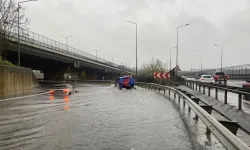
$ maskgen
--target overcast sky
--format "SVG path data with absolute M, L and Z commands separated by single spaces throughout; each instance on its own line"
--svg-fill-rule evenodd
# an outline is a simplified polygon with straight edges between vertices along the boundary
M 119 64 L 127 62 L 130 67 L 135 66 L 135 25 L 127 23 L 127 19 L 138 23 L 138 64 L 140 65 L 151 60 L 156 57 L 166 63 L 169 59 L 170 48 L 176 46 L 176 27 L 190 22 L 190 25 L 179 29 L 179 63 L 182 70 L 190 69 L 191 61 L 194 68 L 200 68 L 200 57 L 196 55 L 202 55 L 203 59 L 203 68 L 214 68 L 219 66 L 220 62 L 220 48 L 213 45 L 220 44 L 224 45 L 223 60 L 223 66 L 227 66 L 245 64 L 249 63 L 250 55 L 250 4 L 248 0 L 39 0 L 36 2 L 23 3 L 22 6 L 26 7 L 26 15 L 31 21 L 30 30 L 46 36 L 58 41 L 65 43 L 65 39 L 61 38 L 61 36 L 73 35 L 68 40 L 69 45 L 95 55 L 95 52 L 91 49 L 98 49 L 98 56 L 111 61 L 114 57 L 114 62 Z M 172 66 L 175 65 L 176 50 L 172 49 Z

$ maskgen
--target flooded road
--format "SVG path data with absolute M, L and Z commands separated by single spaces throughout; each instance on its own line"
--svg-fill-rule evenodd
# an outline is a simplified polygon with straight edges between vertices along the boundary
M 135 149 L 181 149 L 188 150 L 195 149 L 186 128 L 178 128 L 185 126 L 180 114 L 172 104 L 172 102 L 168 100 L 161 95 L 144 89 L 130 90 L 119 90 L 111 86 L 102 86 L 97 86 L 81 87 L 78 88 L 79 93 L 68 96 L 59 96 L 41 95 L 33 97 L 10 101 L 6 101 L 0 102 L 0 149 L 78 149 L 113 150 L 122 149 L 126 150 Z

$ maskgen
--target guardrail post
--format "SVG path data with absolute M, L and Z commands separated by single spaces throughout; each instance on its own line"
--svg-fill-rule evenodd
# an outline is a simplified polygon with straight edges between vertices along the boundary
M 210 96 L 210 92 L 211 88 L 209 86 L 208 88 L 208 96 Z
M 242 94 L 239 94 L 238 103 L 238 110 L 241 110 L 242 108 Z
M 203 94 L 205 94 L 205 85 L 203 85 Z
M 185 108 L 185 99 L 183 97 L 183 105 Z
M 174 93 L 174 98 L 176 98 L 176 93 Z
M 218 89 L 216 87 L 215 92 L 215 99 L 218 100 Z
M 169 97 L 170 95 L 170 89 L 169 91 Z
M 157 87 L 154 87 L 154 92 L 156 88 Z
M 201 92 L 201 85 L 199 83 L 199 92 Z
M 224 95 L 224 104 L 227 104 L 227 90 L 225 90 Z
M 197 90 L 197 82 L 196 84 L 196 92 Z
M 194 87 L 194 83 L 192 83 L 193 87 L 192 89 L 194 90 L 195 88 Z
M 180 103 L 180 98 L 181 98 L 179 94 L 178 96 L 178 103 Z
M 165 94 L 165 90 L 164 88 L 164 92 Z

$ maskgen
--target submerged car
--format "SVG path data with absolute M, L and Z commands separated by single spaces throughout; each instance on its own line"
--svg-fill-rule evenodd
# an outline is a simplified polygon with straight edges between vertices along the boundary
M 122 88 L 130 89 L 134 88 L 135 82 L 135 80 L 131 77 L 120 77 L 118 81 L 119 89 L 122 90 Z
M 78 91 L 69 84 L 57 84 L 59 85 L 54 85 L 54 87 L 50 90 L 50 94 L 65 94 L 70 95 L 74 93 L 78 93 L 76 92 Z

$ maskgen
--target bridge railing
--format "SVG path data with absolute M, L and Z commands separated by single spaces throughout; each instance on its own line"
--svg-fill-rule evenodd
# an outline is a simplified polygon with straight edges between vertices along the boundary
M 120 68 L 119 65 L 118 65 L 114 63 L 93 55 L 67 45 L 41 35 L 28 30 L 23 28 L 20 28 L 20 42 L 28 42 L 32 44 L 34 44 L 47 48 L 61 52 L 67 54 L 75 56 L 79 56 L 86 59 L 86 58 L 92 61 L 94 61 L 104 63 L 108 65 Z M 18 28 L 14 26 L 9 28 L 8 28 L 6 33 L 12 40 L 17 41 L 18 37 Z M 121 68 L 129 71 L 134 72 L 134 70 L 130 68 Z
M 236 136 L 225 127 L 207 112 L 197 104 L 189 97 L 177 89 L 170 87 L 152 83 L 149 83 L 137 82 L 137 86 L 138 85 L 145 88 L 155 89 L 164 90 L 164 94 L 167 90 L 170 96 L 171 92 L 172 94 L 173 92 L 175 99 L 177 94 L 179 102 L 182 98 L 184 105 L 185 103 L 188 105 L 189 109 L 192 109 L 194 113 L 198 116 L 207 127 L 209 130 L 209 131 L 213 133 L 217 138 L 224 146 L 226 148 L 229 150 L 249 150 L 249 147 Z
M 206 94 L 206 87 L 208 90 L 208 96 L 211 96 L 211 89 L 214 88 L 215 90 L 215 99 L 218 100 L 218 91 L 220 90 L 224 92 L 224 104 L 227 104 L 228 102 L 227 98 L 228 96 L 228 92 L 229 92 L 233 93 L 238 94 L 238 110 L 241 110 L 242 108 L 242 104 L 243 96 L 245 96 L 249 97 L 250 95 L 250 93 L 246 91 L 245 91 L 239 87 L 235 87 L 225 86 L 225 87 L 212 84 L 208 83 L 204 83 L 197 81 L 190 80 L 186 80 L 185 79 L 184 84 L 194 90 L 201 92 L 201 86 L 203 89 L 203 94 Z

